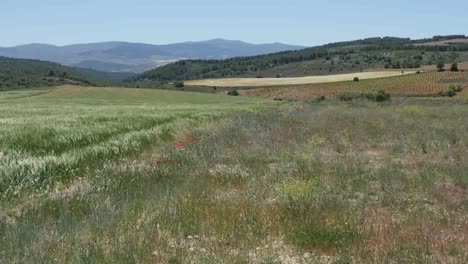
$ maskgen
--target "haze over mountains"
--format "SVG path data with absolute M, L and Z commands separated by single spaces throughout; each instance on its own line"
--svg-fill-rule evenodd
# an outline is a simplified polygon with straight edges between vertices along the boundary
M 190 42 L 162 45 L 156 45 L 139 43 L 119 42 L 109 42 L 82 44 L 78 44 L 63 46 L 57 46 L 46 44 L 30 44 L 4 48 L 0 48 L 0 56 L 15 58 L 43 60 L 55 62 L 70 66 L 93 69 L 102 71 L 119 72 L 133 72 L 138 73 L 182 59 L 223 59 L 241 56 L 253 56 L 289 50 L 296 50 L 306 48 L 302 46 L 290 45 L 280 43 L 260 44 L 253 44 L 234 40 L 214 39 L 210 40 L 197 42 Z

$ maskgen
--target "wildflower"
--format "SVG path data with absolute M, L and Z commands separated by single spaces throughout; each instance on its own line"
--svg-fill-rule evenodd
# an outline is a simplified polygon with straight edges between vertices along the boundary
M 162 158 L 158 158 L 157 160 L 157 164 L 160 165 L 162 162 Z
M 185 145 L 185 144 L 183 141 L 181 142 L 180 143 L 176 145 L 176 149 L 184 149 Z

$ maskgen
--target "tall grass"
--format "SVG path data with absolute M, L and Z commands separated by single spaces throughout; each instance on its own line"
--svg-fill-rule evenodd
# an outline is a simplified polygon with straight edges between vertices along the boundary
M 147 149 L 142 155 L 131 158 L 115 159 L 88 171 L 84 179 L 73 178 L 68 188 L 61 188 L 43 195 L 2 204 L 0 220 L 0 262 L 147 263 L 378 263 L 386 262 L 463 263 L 467 261 L 467 205 L 468 109 L 465 104 L 452 105 L 449 100 L 435 104 L 421 100 L 397 99 L 390 104 L 382 105 L 368 103 L 350 104 L 328 103 L 299 105 L 291 108 L 240 114 L 187 131 L 193 140 L 186 140 L 182 149 L 172 142 L 159 141 L 156 148 Z
M 151 144 L 159 141 L 171 134 L 176 134 L 177 130 L 193 126 L 204 120 L 215 119 L 236 111 L 257 109 L 269 106 L 270 102 L 251 99 L 239 99 L 227 100 L 222 96 L 130 89 L 102 89 L 66 87 L 52 90 L 33 93 L 29 91 L 1 94 L 0 117 L 0 190 L 4 197 L 20 194 L 24 189 L 51 188 L 57 180 L 66 180 L 99 166 L 105 161 L 138 153 Z M 22 92 L 26 96 L 20 96 Z

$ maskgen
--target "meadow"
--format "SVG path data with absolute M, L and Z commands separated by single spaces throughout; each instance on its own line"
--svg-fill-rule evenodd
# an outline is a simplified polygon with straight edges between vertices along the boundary
M 177 133 L 204 121 L 214 119 L 236 111 L 260 109 L 273 103 L 246 98 L 228 99 L 224 96 L 193 93 L 185 93 L 166 91 L 114 88 L 94 88 L 65 86 L 67 87 L 6 92 L 0 93 L 0 192 L 2 197 L 18 196 L 23 190 L 45 190 L 54 188 L 56 182 L 68 181 L 71 177 L 83 174 L 109 160 L 124 157 L 133 153 L 138 153 L 151 144 L 159 140 L 168 140 Z
M 330 99 L 317 103 L 308 102 L 286 103 L 257 98 L 135 89 L 62 87 L 1 93 L 2 155 L 2 187 L 3 198 L 0 202 L 0 263 L 468 263 L 468 112 L 467 101 L 450 98 L 392 98 L 392 102 L 376 103 L 361 101 L 345 103 Z M 63 159 L 64 163 L 40 163 L 47 157 L 60 157 L 64 155 L 72 160 Z M 26 166 L 12 178 L 4 169 L 15 171 L 16 166 Z

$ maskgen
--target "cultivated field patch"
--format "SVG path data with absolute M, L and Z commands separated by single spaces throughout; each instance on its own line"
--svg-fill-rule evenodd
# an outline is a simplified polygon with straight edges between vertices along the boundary
M 334 97 L 339 94 L 348 92 L 361 93 L 376 92 L 382 90 L 393 95 L 416 96 L 434 96 L 450 87 L 450 85 L 457 85 L 468 86 L 468 72 L 425 72 L 418 74 L 366 80 L 330 83 L 275 87 L 266 87 L 253 89 L 249 89 L 240 91 L 241 95 L 260 96 L 273 99 L 306 100 L 314 99 L 322 96 L 329 97 Z
M 51 189 L 56 182 L 65 182 L 74 176 L 86 174 L 86 171 L 100 166 L 104 162 L 138 153 L 150 144 L 172 137 L 178 130 L 240 111 L 262 109 L 275 103 L 256 99 L 227 97 L 222 95 L 215 95 L 185 92 L 115 88 L 95 88 L 67 86 L 58 88 L 19 91 L 0 93 L 0 189 L 1 197 L 8 197 L 18 195 L 25 190 Z
M 270 86 L 296 85 L 305 84 L 329 83 L 353 80 L 356 77 L 360 79 L 373 79 L 386 77 L 406 75 L 416 73 L 413 71 L 407 71 L 403 73 L 400 71 L 382 71 L 378 72 L 363 72 L 347 74 L 317 76 L 301 77 L 279 78 L 240 78 L 218 79 L 197 80 L 191 81 L 187 81 L 185 85 L 200 86 L 236 87 L 247 87 Z

